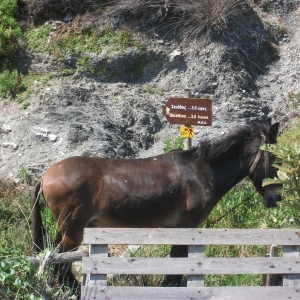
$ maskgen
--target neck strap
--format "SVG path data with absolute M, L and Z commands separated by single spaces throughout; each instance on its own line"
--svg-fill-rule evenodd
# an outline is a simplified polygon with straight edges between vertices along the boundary
M 267 179 L 269 176 L 269 153 L 266 151 L 264 151 L 259 148 L 259 150 L 250 168 L 248 173 L 249 175 L 252 174 L 255 169 L 256 168 L 259 161 L 261 157 L 262 153 L 264 153 L 265 163 L 265 174 Z M 261 145 L 263 145 L 266 141 L 266 137 L 262 134 L 261 133 L 262 140 Z

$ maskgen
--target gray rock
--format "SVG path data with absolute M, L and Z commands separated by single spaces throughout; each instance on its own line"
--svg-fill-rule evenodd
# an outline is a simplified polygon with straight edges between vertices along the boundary
M 47 129 L 42 127 L 36 126 L 35 126 L 31 128 L 31 130 L 35 136 L 40 137 L 48 137 L 48 134 L 51 132 Z
M 3 124 L 3 127 L 2 125 L 1 130 L 3 130 L 4 132 L 8 132 L 7 133 L 12 131 L 12 129 L 10 125 L 8 124 Z
M 49 134 L 48 137 L 51 142 L 56 142 L 57 140 L 57 136 L 53 134 Z
M 9 148 L 13 150 L 18 150 L 19 146 L 17 143 L 13 142 L 5 142 L 1 145 L 5 148 Z

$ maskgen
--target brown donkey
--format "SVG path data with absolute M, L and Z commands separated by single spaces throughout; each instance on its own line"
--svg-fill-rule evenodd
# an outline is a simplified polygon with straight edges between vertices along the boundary
M 204 141 L 198 147 L 184 151 L 179 150 L 145 159 L 124 159 L 81 157 L 72 157 L 65 159 L 49 168 L 37 183 L 33 191 L 31 202 L 33 213 L 33 234 L 36 251 L 42 250 L 44 229 L 42 223 L 38 198 L 41 193 L 57 221 L 63 236 L 61 243 L 61 251 L 75 251 L 82 241 L 84 227 L 172 227 L 183 228 L 196 227 L 201 223 L 205 221 L 214 207 L 223 196 L 240 181 L 247 176 L 252 180 L 257 191 L 262 195 L 265 206 L 270 207 L 275 206 L 280 197 L 276 192 L 281 186 L 273 185 L 262 187 L 262 180 L 267 177 L 272 178 L 276 176 L 277 171 L 272 165 L 275 159 L 272 154 L 261 150 L 260 146 L 265 143 L 276 143 L 279 123 L 272 124 L 269 118 L 263 124 L 255 123 L 237 128 L 230 134 L 215 141 Z M 60 273 L 61 279 L 67 279 L 70 286 L 77 287 L 78 283 L 72 274 L 68 264 L 60 265 Z M 187 256 L 187 247 L 182 246 L 173 246 L 171 256 Z M 180 285 L 181 275 L 165 277 L 164 285 Z

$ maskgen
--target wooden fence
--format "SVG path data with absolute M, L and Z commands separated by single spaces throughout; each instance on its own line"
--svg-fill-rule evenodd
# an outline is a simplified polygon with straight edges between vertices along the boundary
M 227 229 L 148 229 L 86 228 L 84 234 L 84 244 L 91 244 L 89 257 L 82 257 L 82 273 L 86 275 L 87 279 L 81 290 L 81 299 L 123 299 L 240 299 L 246 300 L 251 299 L 300 299 L 300 259 L 299 255 L 300 235 L 300 230 L 287 230 L 265 229 L 261 230 Z M 160 244 L 169 245 L 188 245 L 188 258 L 142 258 L 108 257 L 108 244 L 145 245 L 155 245 Z M 107 286 L 107 274 L 187 274 L 187 287 L 137 287 Z M 283 246 L 283 257 L 230 258 L 204 258 L 205 245 L 270 245 L 275 244 Z M 204 278 L 205 274 L 283 274 L 283 286 L 204 287 Z

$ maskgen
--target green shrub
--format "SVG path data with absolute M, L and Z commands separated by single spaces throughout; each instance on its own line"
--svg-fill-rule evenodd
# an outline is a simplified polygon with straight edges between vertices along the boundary
M 118 41 L 119 45 L 122 50 L 127 48 L 133 45 L 134 40 L 133 39 L 133 33 L 131 31 L 127 30 L 119 30 L 117 36 L 118 34 Z
M 4 97 L 15 98 L 19 93 L 24 91 L 27 88 L 25 88 L 23 80 L 24 76 L 21 74 L 16 70 L 11 71 L 5 70 L 0 76 L 0 95 Z
M 183 149 L 184 149 L 184 139 L 179 136 L 174 139 L 168 138 L 165 141 L 163 149 L 163 152 L 166 153 L 172 150 Z
M 20 257 L 16 259 L 7 259 L 0 262 L 0 295 L 1 299 L 12 299 L 41 300 L 45 299 L 50 300 L 62 299 L 60 300 L 77 299 L 72 293 L 70 288 L 66 287 L 62 289 L 55 274 L 53 266 L 49 264 L 44 264 L 42 268 L 33 265 L 24 257 Z M 47 249 L 43 254 L 48 255 Z
M 275 145 L 269 145 L 264 147 L 263 149 L 267 150 L 276 155 L 278 159 L 275 165 L 279 170 L 277 173 L 277 178 L 273 179 L 268 179 L 264 181 L 264 185 L 272 184 L 276 183 L 283 184 L 283 188 L 280 192 L 284 200 L 282 203 L 287 206 L 293 209 L 297 212 L 298 218 L 300 217 L 300 118 L 298 118 L 295 124 L 289 129 L 284 132 L 278 139 L 278 143 Z
M 25 87 L 23 81 L 23 75 L 19 74 L 17 70 L 9 71 L 7 70 L 0 74 L 0 96 L 5 97 L 15 98 L 17 94 L 23 91 L 24 91 Z
M 27 46 L 28 49 L 31 50 L 43 52 L 49 50 L 48 38 L 51 31 L 51 26 L 47 24 L 44 25 L 38 28 L 29 27 L 26 32 L 25 36 L 27 40 L 28 45 Z
M 14 16 L 17 10 L 17 0 L 1 0 L 0 5 L 0 57 L 3 56 L 6 58 L 11 59 L 15 54 L 18 48 L 17 43 L 17 39 L 22 36 L 22 32 L 15 19 Z
M 23 259 L 10 260 L 2 261 L 0 264 L 0 294 L 6 299 L 30 299 L 34 300 L 41 299 L 36 297 L 34 292 L 29 290 L 32 288 L 28 282 L 34 275 L 34 269 L 30 265 L 30 264 L 27 260 L 23 258 Z

